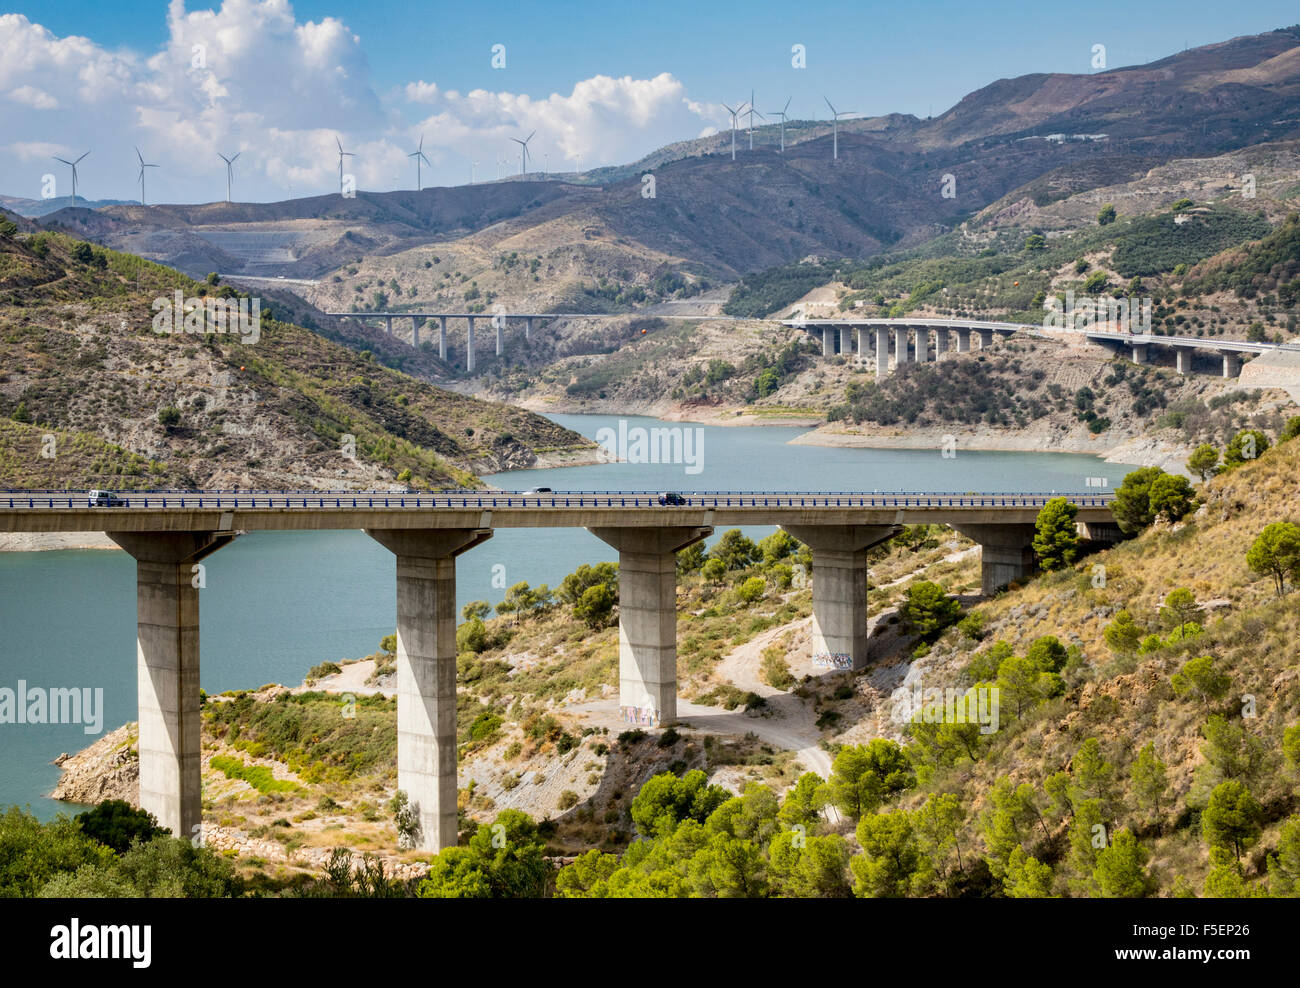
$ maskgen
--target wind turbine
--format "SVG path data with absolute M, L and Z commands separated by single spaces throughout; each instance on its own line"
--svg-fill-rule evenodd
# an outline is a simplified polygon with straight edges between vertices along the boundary
M 528 143 L 537 132 L 534 130 L 527 138 L 522 140 L 514 138 L 510 139 L 521 146 L 521 150 L 520 159 L 521 175 L 526 174 L 526 166 L 529 155 L 528 147 Z
M 734 109 L 727 104 L 723 103 L 724 108 L 730 113 L 732 121 L 732 138 L 731 155 L 733 162 L 735 159 L 735 139 L 738 118 L 744 111 L 747 104 L 741 103 L 738 108 Z
M 753 151 L 753 119 L 756 114 L 762 119 L 767 120 L 760 112 L 756 110 L 754 100 L 754 91 L 751 89 L 751 99 L 749 102 L 749 108 L 747 112 L 748 122 L 749 151 Z
M 72 195 L 71 204 L 75 207 L 76 195 L 77 173 L 76 165 L 86 157 L 90 152 L 89 150 L 73 161 L 68 161 L 54 155 L 55 159 L 70 166 L 72 171 Z
M 415 158 L 417 166 L 417 191 L 421 191 L 422 187 L 421 180 L 421 161 L 431 164 L 422 151 L 423 135 L 421 135 L 419 145 L 416 152 L 408 154 L 408 157 Z
M 838 156 L 838 117 L 845 116 L 857 111 L 836 111 L 829 99 L 824 97 L 825 100 L 833 115 L 833 160 L 837 160 Z
M 141 202 L 142 206 L 147 205 L 145 197 L 145 169 L 151 167 L 157 168 L 161 166 L 154 164 L 150 164 L 145 162 L 137 146 L 136 151 L 140 166 L 140 173 L 138 177 L 141 188 Z
M 222 158 L 226 165 L 227 175 L 227 202 L 231 202 L 231 192 L 233 181 L 233 163 L 243 152 L 238 152 L 233 156 L 228 158 L 224 155 L 218 152 L 218 156 Z
M 770 111 L 781 118 L 781 127 L 780 131 L 781 137 L 781 153 L 784 153 L 785 148 L 784 135 L 784 129 L 787 118 L 787 111 L 791 101 L 789 98 L 782 111 Z
M 339 174 L 340 194 L 343 195 L 343 159 L 347 156 L 355 156 L 355 154 L 350 152 L 345 152 L 342 147 L 341 142 L 336 135 L 336 143 L 338 147 L 339 159 Z

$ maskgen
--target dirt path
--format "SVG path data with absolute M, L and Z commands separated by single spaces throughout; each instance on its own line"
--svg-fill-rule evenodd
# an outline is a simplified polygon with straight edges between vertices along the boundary
M 356 695 L 371 695 L 380 694 L 390 697 L 396 694 L 396 688 L 382 688 L 372 685 L 368 685 L 366 681 L 374 672 L 376 663 L 371 659 L 364 659 L 342 665 L 339 673 L 323 677 L 317 680 L 310 687 L 305 683 L 295 688 L 290 692 L 297 693 L 320 691 L 341 694 L 350 693 Z
M 744 718 L 755 735 L 786 750 L 794 751 L 801 762 L 811 771 L 827 779 L 831 769 L 831 756 L 820 747 L 821 733 L 815 724 L 816 718 L 810 704 L 801 698 L 768 685 L 761 677 L 762 653 L 787 632 L 793 630 L 797 636 L 811 633 L 812 618 L 805 618 L 791 624 L 770 629 L 734 649 L 724 657 L 717 667 L 717 675 L 741 689 L 763 696 L 767 701 L 767 715 Z M 707 707 L 679 700 L 679 718 L 690 718 L 692 723 L 708 720 L 718 715 L 719 708 Z M 826 670 L 809 669 L 815 675 Z

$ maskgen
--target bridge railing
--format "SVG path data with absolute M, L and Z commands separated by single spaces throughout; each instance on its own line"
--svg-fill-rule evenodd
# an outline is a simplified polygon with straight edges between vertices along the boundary
M 123 497 L 122 508 L 155 510 L 432 509 L 563 508 L 623 508 L 680 507 L 661 504 L 658 495 L 645 492 L 556 492 L 539 496 L 508 493 L 461 495 L 411 494 L 383 492 L 210 492 L 150 492 Z M 1055 497 L 1064 497 L 1080 507 L 1107 507 L 1113 500 L 1114 494 L 879 492 L 869 494 L 845 492 L 751 492 L 690 493 L 681 507 L 713 508 L 1039 508 Z M 28 491 L 0 493 L 0 507 L 12 509 L 76 509 L 94 507 L 85 494 Z

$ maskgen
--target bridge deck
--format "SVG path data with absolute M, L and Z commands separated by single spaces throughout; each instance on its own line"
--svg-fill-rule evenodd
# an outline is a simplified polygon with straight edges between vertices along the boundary
M 1078 521 L 1110 522 L 1112 495 L 1093 493 L 924 493 L 724 492 L 686 494 L 687 505 L 664 506 L 649 492 L 558 492 L 538 496 L 508 493 L 416 494 L 362 492 L 153 492 L 122 495 L 128 504 L 117 507 L 88 507 L 86 494 L 32 491 L 0 493 L 0 531 L 41 532 L 74 531 L 165 531 L 316 530 L 378 528 L 536 528 L 572 527 L 633 528 L 682 526 L 904 524 L 931 523 L 1001 524 L 1033 522 L 1042 506 L 1054 497 L 1064 496 L 1080 507 Z

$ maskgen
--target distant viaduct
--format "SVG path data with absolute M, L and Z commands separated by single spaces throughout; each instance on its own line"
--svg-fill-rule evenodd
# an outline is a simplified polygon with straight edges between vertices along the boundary
M 995 335 L 1009 337 L 1019 333 L 1058 339 L 1070 335 L 1070 331 L 1047 332 L 1037 325 L 1007 322 L 935 318 L 868 318 L 812 319 L 764 320 L 802 330 L 820 343 L 824 357 L 849 356 L 862 363 L 874 362 L 876 375 L 882 378 L 905 363 L 924 363 L 952 352 L 961 353 L 990 346 Z M 1300 350 L 1296 345 L 1123 332 L 1104 329 L 1081 329 L 1071 331 L 1116 352 L 1127 352 L 1134 363 L 1149 363 L 1152 348 L 1172 351 L 1178 374 L 1192 374 L 1194 351 L 1221 354 L 1221 375 L 1226 378 L 1239 376 L 1242 354 L 1257 354 L 1277 350 Z M 478 313 L 427 311 L 394 312 L 325 312 L 326 316 L 364 320 L 382 319 L 389 335 L 393 333 L 393 319 L 412 319 L 412 346 L 419 346 L 421 324 L 437 319 L 439 327 L 439 359 L 448 362 L 447 320 L 462 319 L 467 321 L 466 373 L 476 370 L 475 321 L 489 319 L 495 331 L 495 352 L 498 357 L 505 354 L 505 331 L 508 321 L 523 322 L 526 340 L 531 338 L 535 321 L 553 319 L 604 319 L 608 314 L 550 313 Z M 693 320 L 733 318 L 692 316 Z
M 1040 326 L 1019 323 L 930 318 L 850 319 L 800 320 L 782 320 L 782 325 L 802 329 L 821 342 L 824 357 L 840 354 L 866 363 L 874 356 L 876 375 L 881 378 L 900 365 L 940 359 L 947 352 L 969 353 L 975 341 L 980 349 L 990 346 L 995 334 L 1007 337 L 1020 333 L 1055 339 L 1066 338 L 1073 333 L 1120 353 L 1127 351 L 1135 364 L 1148 363 L 1151 348 L 1173 350 L 1178 374 L 1191 374 L 1194 351 L 1210 351 L 1222 355 L 1222 377 L 1237 377 L 1240 371 L 1240 355 L 1298 348 L 1284 344 L 1131 333 L 1100 329 L 1044 331 Z M 856 353 L 852 342 L 856 333 Z

